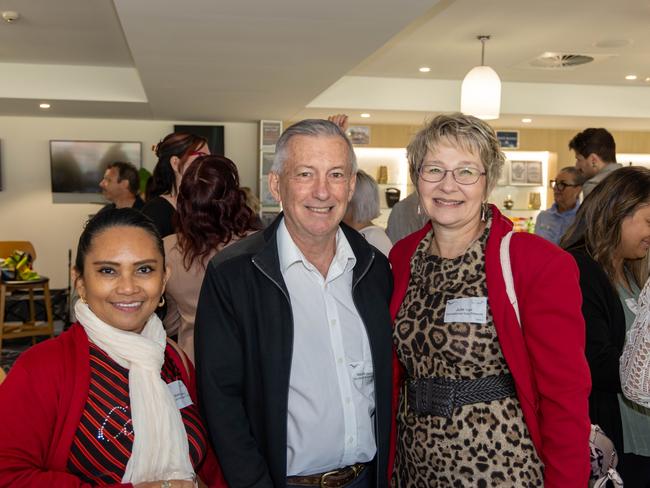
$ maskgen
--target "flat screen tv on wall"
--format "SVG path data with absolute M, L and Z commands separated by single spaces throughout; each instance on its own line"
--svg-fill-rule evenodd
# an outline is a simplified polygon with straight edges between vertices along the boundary
M 117 161 L 123 161 L 133 163 L 137 168 L 141 168 L 142 151 L 141 142 L 50 140 L 51 185 L 54 203 L 103 203 L 103 199 L 99 185 L 108 164 Z

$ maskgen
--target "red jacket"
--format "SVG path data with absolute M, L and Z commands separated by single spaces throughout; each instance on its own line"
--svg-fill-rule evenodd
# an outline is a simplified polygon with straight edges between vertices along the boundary
M 77 477 L 67 472 L 67 463 L 71 446 L 87 400 L 90 378 L 89 343 L 84 328 L 76 324 L 59 336 L 33 347 L 21 355 L 0 387 L 0 486 L 23 487 L 54 487 L 59 488 L 90 487 Z M 198 474 L 213 487 L 225 487 L 219 466 L 212 452 L 209 451 Z M 188 372 L 176 350 L 168 345 L 167 352 L 176 364 L 192 398 L 196 403 L 196 393 L 194 371 L 190 363 Z M 132 487 L 132 484 L 116 484 L 112 487 Z
M 499 256 L 501 238 L 512 229 L 512 223 L 491 205 L 493 220 L 485 251 L 488 299 L 500 345 L 509 368 L 514 378 L 517 393 L 531 438 L 544 464 L 544 488 L 584 488 L 588 483 L 590 468 L 588 440 L 590 431 L 588 401 L 591 385 L 589 369 L 585 357 L 585 326 L 581 310 L 582 300 L 579 283 L 579 272 L 571 255 L 542 238 L 526 233 L 516 233 L 511 240 L 510 253 L 514 283 L 519 305 L 522 325 L 520 329 L 514 310 L 507 297 Z M 394 291 L 391 303 L 391 313 L 394 320 L 404 298 L 410 277 L 410 261 L 419 243 L 431 228 L 430 222 L 422 229 L 398 242 L 389 255 L 394 277 Z M 393 425 L 390 467 L 393 465 L 395 445 L 395 415 L 404 370 L 393 353 Z

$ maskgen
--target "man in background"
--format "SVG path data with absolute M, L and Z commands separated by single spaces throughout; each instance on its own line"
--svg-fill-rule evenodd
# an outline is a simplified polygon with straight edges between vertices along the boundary
M 393 244 L 408 235 L 422 228 L 428 219 L 428 217 L 424 211 L 419 208 L 419 196 L 415 190 L 404 199 L 396 203 L 392 208 L 388 219 L 386 232 Z
M 573 222 L 579 207 L 579 197 L 582 187 L 579 181 L 579 174 L 577 168 L 573 167 L 565 167 L 560 170 L 554 180 L 549 180 L 553 189 L 554 202 L 550 209 L 541 212 L 538 216 L 535 225 L 535 233 L 552 242 L 558 244 L 562 236 Z
M 108 209 L 119 208 L 131 208 L 140 209 L 145 204 L 138 194 L 139 188 L 139 177 L 138 172 L 133 164 L 126 162 L 114 162 L 108 165 L 103 178 L 99 184 L 103 195 L 110 203 L 103 207 L 100 212 Z
M 581 177 L 583 195 L 586 198 L 596 185 L 613 171 L 621 167 L 616 161 L 616 148 L 614 139 L 610 132 L 603 128 L 588 128 L 574 136 L 569 143 L 569 149 L 574 151 L 576 159 L 575 165 Z

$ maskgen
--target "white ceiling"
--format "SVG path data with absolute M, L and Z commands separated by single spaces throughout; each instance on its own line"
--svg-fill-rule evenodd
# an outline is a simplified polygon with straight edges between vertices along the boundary
M 470 68 L 480 63 L 479 33 L 493 36 L 486 46 L 486 63 L 498 72 L 503 82 L 502 115 L 495 126 L 522 126 L 521 117 L 532 117 L 532 127 L 572 128 L 595 125 L 618 129 L 650 129 L 650 49 L 650 0 L 371 0 L 327 0 L 183 0 L 0 0 L 0 10 L 17 10 L 22 17 L 11 25 L 0 21 L 0 115 L 31 115 L 207 121 L 244 121 L 322 116 L 339 111 L 349 113 L 353 122 L 418 124 L 431 113 L 459 110 L 460 82 Z M 595 56 L 595 62 L 571 69 L 534 69 L 529 62 L 546 51 Z M 39 101 L 53 105 L 48 112 L 38 109 Z M 417 70 L 423 64 L 432 67 L 425 75 Z M 624 80 L 625 74 L 637 74 L 637 81 Z M 359 119 L 360 112 L 370 112 L 371 119 Z

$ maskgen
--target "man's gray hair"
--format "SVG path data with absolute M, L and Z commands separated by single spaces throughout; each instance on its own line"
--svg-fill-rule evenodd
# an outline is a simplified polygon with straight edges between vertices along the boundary
M 354 194 L 348 206 L 348 210 L 354 223 L 364 223 L 372 220 L 380 215 L 380 211 L 379 190 L 378 185 L 374 178 L 362 170 L 358 170 L 356 174 L 356 184 Z
M 335 123 L 322 119 L 306 119 L 292 125 L 283 132 L 276 144 L 276 150 L 273 164 L 270 171 L 279 175 L 283 170 L 284 164 L 288 156 L 287 151 L 290 139 L 295 136 L 324 137 L 341 137 L 346 143 L 348 150 L 348 162 L 351 167 L 351 175 L 357 171 L 357 165 L 356 156 L 352 144 L 345 134 Z
M 567 166 L 562 168 L 561 168 L 559 172 L 564 172 L 568 173 L 574 177 L 575 178 L 579 179 L 580 174 L 578 170 L 575 166 Z

